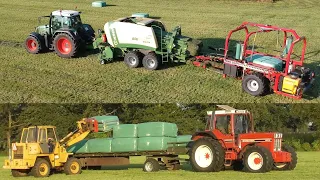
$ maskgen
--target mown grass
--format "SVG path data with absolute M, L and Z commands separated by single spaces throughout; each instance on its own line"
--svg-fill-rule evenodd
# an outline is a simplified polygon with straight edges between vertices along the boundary
M 113 168 L 104 167 L 103 170 L 84 170 L 81 175 L 69 176 L 62 173 L 58 174 L 54 174 L 47 179 L 58 179 L 124 179 L 173 179 L 177 180 L 182 179 L 203 179 L 237 179 L 241 180 L 254 179 L 283 179 L 281 180 L 290 179 L 318 179 L 320 175 L 320 171 L 319 170 L 320 166 L 319 162 L 320 158 L 319 152 L 298 152 L 298 163 L 296 168 L 292 171 L 272 171 L 268 173 L 254 174 L 250 173 L 238 172 L 231 170 L 227 170 L 216 173 L 205 173 L 193 172 L 189 164 L 184 164 L 181 170 L 175 171 L 169 171 L 163 170 L 158 172 L 152 173 L 146 173 L 142 171 L 142 167 L 145 159 L 144 157 L 135 157 L 131 158 L 131 165 L 128 167 L 123 167 L 122 169 L 116 170 Z M 16 179 L 11 176 L 11 172 L 9 170 L 5 170 L 1 168 L 0 171 L 0 179 Z M 2 166 L 4 161 L 5 157 L 0 157 L 0 166 Z M 22 178 L 25 179 L 33 179 L 33 177 Z
M 0 72 L 0 102 L 138 102 L 142 103 L 153 102 L 256 102 L 264 103 L 271 102 L 320 102 L 319 93 L 320 85 L 318 77 L 314 88 L 310 91 L 304 100 L 298 101 L 274 94 L 261 97 L 253 97 L 241 91 L 241 81 L 230 78 L 224 79 L 218 74 L 188 65 L 184 65 L 166 68 L 158 71 L 148 71 L 142 68 L 134 69 L 128 69 L 123 62 L 116 62 L 105 65 L 100 65 L 95 54 L 75 59 L 62 59 L 56 56 L 53 52 L 37 55 L 28 54 L 22 47 L 13 47 L 9 45 L 0 45 L 0 57 L 1 61 Z M 207 44 L 222 46 L 222 42 L 229 30 L 235 28 L 244 21 L 250 21 L 265 24 L 271 24 L 295 29 L 299 34 L 308 37 L 307 58 L 304 65 L 315 70 L 320 75 L 319 58 L 320 29 L 318 21 L 319 17 L 320 3 L 316 0 L 285 0 L 274 3 L 261 3 L 249 1 L 243 1 L 183 0 L 179 1 L 163 0 L 120 1 L 112 0 L 106 2 L 114 6 L 103 8 L 91 8 L 91 0 L 44 0 L 40 1 L 34 0 L 12 0 L 0 2 L 0 41 L 23 42 L 27 36 L 37 24 L 37 16 L 47 15 L 52 11 L 58 9 L 73 9 L 77 6 L 78 10 L 82 11 L 82 21 L 91 24 L 94 29 L 102 28 L 107 21 L 130 15 L 135 12 L 147 12 L 154 17 L 160 17 L 169 30 L 177 25 L 181 25 L 183 35 L 201 39 Z

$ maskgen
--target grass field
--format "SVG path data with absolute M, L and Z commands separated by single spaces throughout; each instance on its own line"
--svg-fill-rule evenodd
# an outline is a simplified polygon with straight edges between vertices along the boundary
M 298 152 L 298 163 L 296 168 L 292 171 L 272 171 L 268 173 L 257 174 L 238 172 L 231 170 L 222 171 L 217 173 L 201 173 L 193 172 L 189 164 L 184 164 L 182 170 L 176 171 L 169 171 L 163 170 L 158 172 L 152 173 L 146 173 L 142 171 L 142 166 L 144 162 L 145 158 L 143 157 L 135 157 L 131 159 L 131 164 L 129 167 L 125 167 L 119 170 L 111 170 L 105 167 L 103 170 L 85 170 L 81 175 L 71 176 L 67 176 L 64 174 L 55 174 L 49 177 L 49 179 L 117 179 L 162 179 L 172 179 L 176 180 L 183 179 L 181 180 L 190 179 L 203 179 L 213 179 L 217 180 L 222 179 L 236 179 L 240 180 L 255 179 L 279 179 L 283 180 L 288 179 L 305 179 L 303 180 L 312 179 L 319 179 L 320 173 L 320 156 L 319 152 Z M 14 179 L 11 175 L 11 171 L 2 169 L 0 171 L 0 179 Z M 0 157 L 0 164 L 2 167 L 5 157 Z M 24 179 L 33 179 L 33 177 L 23 178 Z
M 230 78 L 224 79 L 218 74 L 188 65 L 184 65 L 166 68 L 158 71 L 148 71 L 142 68 L 134 69 L 128 69 L 123 62 L 116 62 L 105 65 L 100 65 L 95 54 L 75 59 L 61 59 L 52 52 L 38 55 L 27 54 L 23 47 L 14 44 L 23 42 L 27 36 L 37 25 L 37 16 L 49 15 L 51 11 L 58 9 L 73 9 L 77 6 L 82 13 L 82 21 L 91 24 L 94 29 L 102 28 L 107 21 L 130 15 L 135 12 L 148 12 L 151 16 L 160 17 L 169 29 L 181 24 L 183 35 L 201 39 L 207 44 L 222 45 L 217 43 L 226 37 L 228 31 L 238 26 L 244 21 L 250 21 L 265 24 L 271 24 L 294 29 L 301 35 L 306 36 L 308 40 L 306 66 L 311 68 L 320 74 L 319 60 L 320 28 L 318 21 L 319 17 L 320 4 L 318 0 L 282 0 L 275 3 L 262 3 L 246 1 L 228 0 L 224 1 L 204 0 L 142 0 L 138 1 L 132 0 L 123 1 L 107 0 L 108 4 L 114 5 L 104 8 L 91 8 L 91 0 L 12 0 L 8 1 L 2 0 L 0 4 L 0 45 L 0 57 L 1 61 L 0 72 L 0 102 L 137 102 L 141 103 L 160 102 L 258 102 L 262 103 L 277 102 L 289 103 L 294 102 L 319 102 L 320 79 L 318 77 L 314 88 L 304 100 L 298 101 L 274 94 L 261 97 L 253 97 L 241 91 L 241 81 Z

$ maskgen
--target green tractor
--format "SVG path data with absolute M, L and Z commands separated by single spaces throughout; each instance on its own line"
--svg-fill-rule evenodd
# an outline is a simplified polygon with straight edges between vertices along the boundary
M 25 42 L 25 47 L 28 52 L 33 54 L 37 54 L 44 51 L 49 50 L 54 50 L 58 56 L 64 58 L 68 58 L 75 57 L 79 51 L 80 48 L 91 48 L 95 36 L 93 28 L 88 24 L 82 24 L 80 16 L 81 12 L 73 10 L 58 10 L 53 12 L 48 16 L 43 16 L 38 18 L 40 24 L 42 18 L 49 18 L 49 24 L 45 25 L 41 25 L 35 28 L 35 32 L 30 33 Z

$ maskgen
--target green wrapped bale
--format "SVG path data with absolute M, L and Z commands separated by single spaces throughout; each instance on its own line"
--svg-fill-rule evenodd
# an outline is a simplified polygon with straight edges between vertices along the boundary
M 89 152 L 90 153 L 108 153 L 112 152 L 111 150 L 112 142 L 112 138 L 98 138 L 96 139 L 92 139 L 88 140 L 87 144 Z
M 91 118 L 94 119 L 98 121 L 98 130 L 101 132 L 107 132 L 112 130 L 114 126 L 120 125 L 119 124 L 119 118 L 117 116 L 113 116 L 106 115 L 102 116 L 95 116 Z
M 176 137 L 177 135 L 178 130 L 177 125 L 173 123 L 159 122 L 147 122 L 149 123 L 144 123 L 138 124 L 138 137 L 161 137 L 165 136 L 168 137 Z
M 137 138 L 114 138 L 112 141 L 112 152 L 133 152 L 137 151 Z
M 72 153 L 89 153 L 88 145 L 87 141 L 89 140 L 83 140 L 67 148 L 67 152 Z
M 137 125 L 135 124 L 120 124 L 122 125 L 114 126 L 113 129 L 113 137 L 116 138 L 133 138 L 137 137 Z
M 192 135 L 181 135 L 176 137 L 177 141 L 176 147 L 177 146 L 181 146 L 186 147 L 188 143 L 192 141 Z
M 167 150 L 167 148 L 173 146 L 167 143 L 169 143 L 176 142 L 176 138 L 168 137 L 141 137 L 143 138 L 138 138 L 138 151 L 160 151 Z

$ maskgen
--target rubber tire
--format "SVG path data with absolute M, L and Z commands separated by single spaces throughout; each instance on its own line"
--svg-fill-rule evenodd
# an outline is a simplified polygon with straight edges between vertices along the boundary
M 76 56 L 78 50 L 79 44 L 76 40 L 66 33 L 62 33 L 58 34 L 58 35 L 54 37 L 53 46 L 56 53 L 59 57 L 66 58 L 71 58 Z M 65 54 L 61 53 L 57 47 L 57 43 L 59 39 L 62 39 L 60 38 L 64 38 L 68 39 L 71 44 L 71 48 L 72 48 L 70 52 L 67 54 Z
M 205 138 L 198 139 L 192 146 L 190 152 L 189 150 L 190 163 L 194 171 L 199 172 L 216 172 L 221 171 L 224 167 L 224 160 L 225 152 L 219 141 L 216 140 L 208 137 L 203 137 Z M 212 150 L 213 154 L 214 154 L 212 163 L 207 167 L 205 168 L 200 167 L 196 162 L 195 158 L 195 154 L 196 150 L 200 145 L 206 145 Z
M 143 171 L 146 172 L 155 172 L 160 170 L 160 165 L 158 161 L 152 158 L 148 158 L 145 162 L 144 164 Z M 146 169 L 146 165 L 147 163 L 151 163 L 153 167 L 151 171 L 149 171 Z
M 51 167 L 48 161 L 44 159 L 40 158 L 38 159 L 37 159 L 34 165 L 31 170 L 31 174 L 35 177 L 48 177 L 50 175 Z M 48 173 L 44 175 L 42 175 L 38 172 L 40 171 L 39 168 L 42 163 L 45 163 L 48 167 Z
M 295 169 L 295 166 L 296 168 L 298 158 L 297 157 L 297 153 L 296 153 L 294 148 L 288 145 L 283 145 L 282 148 L 283 151 L 291 153 L 291 162 L 287 163 L 284 167 L 279 168 L 274 165 L 274 170 L 284 171 L 287 170 L 291 170 Z
M 28 169 L 11 169 L 12 176 L 15 177 L 23 177 L 28 176 L 28 174 L 30 170 Z
M 243 159 L 244 169 L 242 169 L 246 172 L 257 173 L 263 173 L 271 171 L 273 166 L 273 159 L 272 155 L 270 151 L 264 147 L 260 146 L 253 146 L 249 147 L 245 150 Z M 261 155 L 263 159 L 263 163 L 262 167 L 258 170 L 254 170 L 249 167 L 248 162 L 247 160 L 249 155 L 254 152 L 258 152 Z
M 135 51 L 131 51 L 131 52 L 126 53 L 124 57 L 124 61 L 129 68 L 136 68 L 140 66 L 141 64 L 141 57 L 139 52 Z M 131 57 L 136 59 L 137 60 L 135 64 L 131 64 L 129 60 L 130 57 L 131 59 Z
M 159 59 L 158 59 L 156 54 L 154 53 L 149 53 L 143 58 L 142 62 L 145 69 L 146 68 L 148 70 L 154 70 L 158 69 L 160 64 Z M 153 66 L 149 66 L 148 63 L 149 60 L 153 60 L 155 63 L 155 65 Z
M 66 175 L 70 175 L 81 174 L 82 170 L 81 163 L 79 159 L 75 158 L 69 158 L 65 164 L 64 165 L 64 171 Z M 74 174 L 71 170 L 71 166 L 73 162 L 74 164 L 74 162 L 78 163 L 79 167 L 79 171 L 75 173 Z
M 25 42 L 24 47 L 25 45 L 25 49 L 28 50 L 26 51 L 32 54 L 38 54 L 42 49 L 42 45 L 41 41 L 37 38 L 31 35 L 30 35 L 26 38 Z M 30 40 L 31 40 L 31 39 L 35 41 L 37 46 L 37 48 L 33 51 L 30 50 L 27 45 L 27 41 Z
M 242 89 L 249 94 L 253 96 L 260 96 L 264 95 L 267 91 L 268 86 L 268 81 L 262 74 L 258 73 L 257 74 L 253 74 L 244 76 L 244 77 L 242 81 Z M 249 87 L 248 89 L 247 84 L 249 80 L 255 80 L 258 84 L 258 90 L 254 91 L 249 90 Z

